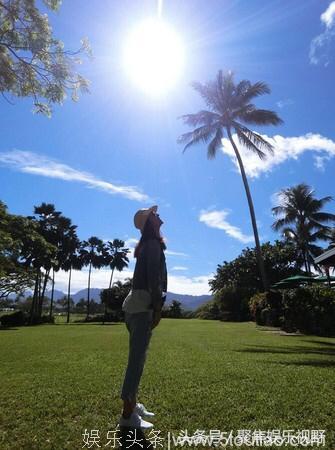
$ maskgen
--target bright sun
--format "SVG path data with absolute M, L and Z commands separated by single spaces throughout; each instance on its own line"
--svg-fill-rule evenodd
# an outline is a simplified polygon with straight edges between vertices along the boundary
M 162 21 L 157 19 L 148 19 L 133 30 L 126 42 L 124 50 L 124 66 L 127 73 L 138 86 L 147 93 L 156 97 L 163 95 L 174 86 L 181 73 L 184 60 L 184 53 L 182 44 L 178 36 L 175 31 Z

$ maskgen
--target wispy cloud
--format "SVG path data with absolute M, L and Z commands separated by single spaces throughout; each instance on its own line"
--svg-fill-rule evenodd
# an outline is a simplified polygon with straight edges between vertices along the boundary
M 237 227 L 229 223 L 225 218 L 229 215 L 229 211 L 225 210 L 217 210 L 211 211 L 205 210 L 201 210 L 199 218 L 200 222 L 204 223 L 208 226 L 212 228 L 220 229 L 225 231 L 227 235 L 234 238 L 243 243 L 248 243 L 253 242 L 254 238 L 250 235 L 246 235 Z
M 188 268 L 183 266 L 175 266 L 173 267 L 169 270 L 180 271 L 184 271 L 188 270 Z
M 185 253 L 181 252 L 173 251 L 167 249 L 165 252 L 165 254 L 171 256 L 175 256 L 188 257 L 189 255 Z
M 291 105 L 295 103 L 294 102 L 293 100 L 288 98 L 288 99 L 279 100 L 276 104 L 280 109 L 281 107 L 281 109 Z
M 149 196 L 141 192 L 139 188 L 135 186 L 125 186 L 113 184 L 103 180 L 88 172 L 80 171 L 43 155 L 32 152 L 19 150 L 12 150 L 12 151 L 0 153 L 0 163 L 9 167 L 14 170 L 26 173 L 52 178 L 56 178 L 65 181 L 82 183 L 88 187 L 100 190 L 112 195 L 118 195 L 128 199 L 143 202 L 147 202 L 152 201 Z
M 262 161 L 256 154 L 239 144 L 239 148 L 244 164 L 246 173 L 253 178 L 257 178 L 263 173 L 269 172 L 275 167 L 291 159 L 296 160 L 305 152 L 310 152 L 317 153 L 317 156 L 322 157 L 323 165 L 326 160 L 335 156 L 335 142 L 321 135 L 309 133 L 305 135 L 296 137 L 285 137 L 278 135 L 271 137 L 265 135 L 261 135 L 274 146 L 274 155 L 269 154 L 266 159 Z M 222 141 L 223 146 L 222 151 L 231 158 L 239 172 L 239 167 L 232 147 L 228 139 L 224 138 Z M 320 169 L 320 159 L 315 161 L 316 168 Z M 236 134 L 232 138 L 238 143 Z
M 327 9 L 321 14 L 320 19 L 324 27 L 325 27 L 324 31 L 313 39 L 310 45 L 309 58 L 311 64 L 323 64 L 326 68 L 330 63 L 334 57 L 335 43 L 335 1 L 332 1 L 329 5 Z

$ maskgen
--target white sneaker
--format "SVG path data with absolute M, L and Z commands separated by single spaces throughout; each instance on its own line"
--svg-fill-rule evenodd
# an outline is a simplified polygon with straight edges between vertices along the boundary
M 119 425 L 125 427 L 138 428 L 147 429 L 153 427 L 153 424 L 142 419 L 140 415 L 137 412 L 133 411 L 133 412 L 128 419 L 124 418 L 122 414 L 121 414 L 119 422 Z
M 149 412 L 142 403 L 136 403 L 136 405 L 134 409 L 134 413 L 135 412 L 141 416 L 143 417 L 144 416 L 153 417 L 155 414 L 153 412 Z

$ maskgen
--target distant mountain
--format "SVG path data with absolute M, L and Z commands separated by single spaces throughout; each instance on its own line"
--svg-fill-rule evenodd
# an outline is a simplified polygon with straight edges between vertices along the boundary
M 213 296 L 209 295 L 194 296 L 190 295 L 178 294 L 170 292 L 167 292 L 166 304 L 171 304 L 173 299 L 181 302 L 183 309 L 190 310 L 195 310 L 199 306 L 209 300 Z M 79 291 L 71 296 L 74 302 L 76 303 L 82 298 L 87 299 L 87 288 Z M 99 303 L 100 301 L 100 295 L 101 289 L 95 288 L 90 289 L 90 299 L 92 299 Z
M 86 300 L 87 298 L 87 293 L 88 289 L 87 288 L 79 291 L 75 294 L 72 294 L 71 297 L 73 299 L 74 303 L 78 303 L 79 300 L 83 298 Z M 94 300 L 95 302 L 100 303 L 101 299 L 100 298 L 100 293 L 102 289 L 96 288 L 91 288 L 90 291 L 90 300 Z
M 191 295 L 179 294 L 168 292 L 167 293 L 166 304 L 171 304 L 173 300 L 177 300 L 177 301 L 181 302 L 182 306 L 183 309 L 188 310 L 194 310 L 198 308 L 198 307 L 211 299 L 213 297 L 210 295 L 203 295 L 197 296 Z
M 192 295 L 178 294 L 170 292 L 167 292 L 166 305 L 171 304 L 173 300 L 179 301 L 181 303 L 181 307 L 186 310 L 194 310 L 204 303 L 210 300 L 213 297 L 210 295 L 204 295 L 196 296 Z M 81 298 L 87 299 L 87 288 L 81 290 L 76 293 L 71 295 L 71 297 L 76 304 Z M 100 303 L 100 295 L 101 289 L 97 288 L 90 288 L 90 299 L 96 301 L 94 302 Z M 54 301 L 63 298 L 66 294 L 58 290 L 54 290 Z M 51 290 L 47 290 L 45 296 L 51 298 Z M 33 294 L 31 291 L 26 291 L 24 295 L 26 297 Z M 11 295 L 10 298 L 15 298 L 15 295 Z
M 62 298 L 68 294 L 64 294 L 62 291 L 56 290 L 54 290 L 54 301 L 56 301 Z M 45 294 L 46 297 L 51 298 L 51 294 L 52 292 L 51 290 L 47 290 Z
M 61 291 L 55 289 L 54 292 L 54 301 L 56 301 L 62 298 L 68 294 L 65 294 Z M 23 296 L 26 298 L 33 295 L 33 291 L 31 291 L 27 290 L 29 291 L 25 291 Z M 51 290 L 49 290 L 45 292 L 45 296 L 49 298 L 51 298 Z M 18 296 L 15 294 L 10 294 L 9 297 L 10 299 L 14 299 Z

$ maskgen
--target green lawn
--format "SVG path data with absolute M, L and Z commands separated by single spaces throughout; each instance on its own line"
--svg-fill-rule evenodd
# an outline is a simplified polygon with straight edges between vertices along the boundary
M 326 449 L 335 450 L 335 375 L 335 339 L 310 336 L 293 336 L 281 335 L 251 323 L 226 323 L 217 321 L 162 319 L 160 325 L 154 330 L 141 383 L 139 400 L 156 413 L 154 430 L 159 430 L 167 448 L 168 431 L 177 434 L 186 429 L 191 436 L 198 428 L 208 433 L 212 428 L 237 434 L 237 430 L 299 430 L 303 429 L 326 430 Z M 122 405 L 119 395 L 128 355 L 128 334 L 124 323 L 102 325 L 98 324 L 58 324 L 0 330 L 0 449 L 79 449 L 84 446 L 83 431 L 99 430 L 101 448 L 113 448 L 113 443 L 107 444 L 107 432 L 116 428 Z M 307 447 L 274 446 L 266 448 L 303 448 Z M 92 444 L 83 448 L 100 448 Z M 233 448 L 252 448 L 246 446 Z

